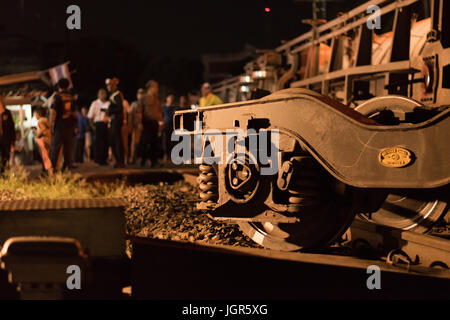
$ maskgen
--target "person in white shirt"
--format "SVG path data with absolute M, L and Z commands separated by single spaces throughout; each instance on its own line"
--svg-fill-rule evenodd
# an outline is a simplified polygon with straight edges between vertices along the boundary
M 107 111 L 110 103 L 107 99 L 107 94 L 106 90 L 102 88 L 98 90 L 97 100 L 93 101 L 91 105 L 87 116 L 94 124 L 94 161 L 101 165 L 107 165 L 108 147 L 108 126 L 109 118 L 107 115 Z

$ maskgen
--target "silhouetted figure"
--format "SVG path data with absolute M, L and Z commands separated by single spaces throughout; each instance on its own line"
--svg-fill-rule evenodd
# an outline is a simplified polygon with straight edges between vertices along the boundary
M 124 113 L 123 112 L 123 97 L 122 93 L 118 90 L 119 78 L 106 79 L 107 88 L 109 95 L 109 100 L 110 104 L 108 110 L 108 114 L 110 118 L 110 143 L 115 161 L 114 168 L 121 168 L 125 167 L 124 162 L 124 152 L 121 133 L 122 131 Z
M 146 160 L 150 158 L 152 167 L 158 166 L 158 154 L 160 149 L 158 135 L 161 131 L 163 126 L 162 107 L 158 97 L 159 86 L 156 81 L 150 80 L 147 84 L 147 90 L 146 99 L 142 113 L 143 125 L 143 131 L 141 136 L 140 145 L 142 159 L 141 166 L 145 166 Z
M 89 129 L 89 124 L 87 116 L 86 118 L 87 111 L 86 107 L 82 106 L 81 111 L 78 115 L 78 128 L 77 139 L 76 158 L 76 162 L 81 163 L 85 162 L 84 161 L 84 157 L 86 142 L 86 136 Z
M 55 95 L 51 104 L 50 125 L 52 129 L 52 143 L 50 155 L 53 168 L 57 168 L 58 157 L 62 147 L 64 159 L 63 170 L 72 166 L 72 150 L 73 138 L 76 121 L 72 94 L 67 91 L 70 84 L 68 79 L 63 78 L 58 81 L 57 86 L 58 91 Z
M 141 156 L 139 148 L 140 140 L 143 129 L 142 114 L 144 107 L 146 97 L 146 93 L 144 89 L 140 88 L 137 93 L 137 100 L 131 104 L 131 125 L 132 123 L 131 138 L 130 158 L 129 163 L 135 163 L 138 157 L 142 157 Z
M 163 117 L 164 121 L 163 138 L 163 146 L 164 160 L 167 161 L 170 159 L 173 142 L 171 141 L 171 137 L 173 129 L 173 118 L 176 108 L 174 105 L 174 95 L 170 94 L 166 97 L 166 102 L 163 107 Z
M 0 155 L 1 159 L 0 164 L 0 173 L 4 173 L 7 167 L 8 163 L 10 159 L 11 150 L 15 142 L 16 136 L 13 119 L 10 111 L 5 108 L 4 104 L 4 100 L 3 96 L 0 96 L 0 149 Z

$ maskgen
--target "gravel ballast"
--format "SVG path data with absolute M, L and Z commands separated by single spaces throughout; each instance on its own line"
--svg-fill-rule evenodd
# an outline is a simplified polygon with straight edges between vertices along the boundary
M 178 182 L 174 184 L 161 183 L 157 185 L 139 185 L 126 188 L 123 197 L 127 204 L 125 212 L 127 221 L 127 231 L 129 235 L 152 238 L 180 241 L 199 242 L 205 244 L 220 244 L 247 247 L 260 247 L 241 232 L 237 225 L 226 224 L 215 221 L 202 212 L 195 209 L 198 199 L 198 192 L 193 186 L 185 182 Z

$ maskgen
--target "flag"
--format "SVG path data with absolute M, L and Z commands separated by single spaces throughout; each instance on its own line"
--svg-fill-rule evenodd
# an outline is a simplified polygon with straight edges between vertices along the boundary
M 74 87 L 73 86 L 69 69 L 68 64 L 70 63 L 68 62 L 65 63 L 49 69 L 48 71 L 53 85 L 56 85 L 59 80 L 63 78 L 67 78 L 68 79 L 70 83 L 70 87 Z

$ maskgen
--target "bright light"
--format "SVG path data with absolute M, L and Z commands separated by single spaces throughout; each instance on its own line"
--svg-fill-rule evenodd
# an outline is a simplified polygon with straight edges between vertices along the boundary
M 270 7 L 265 7 L 265 12 L 268 13 L 271 11 Z
M 266 78 L 267 74 L 265 70 L 257 70 L 259 71 L 254 71 L 252 74 L 253 78 L 257 79 Z
M 251 77 L 249 76 L 241 76 L 240 78 L 240 82 L 243 83 L 250 83 L 251 81 Z
M 250 90 L 249 86 L 241 86 L 240 89 L 241 92 L 246 92 L 246 93 L 250 91 Z
M 37 119 L 33 116 L 32 112 L 32 108 L 30 104 L 26 104 L 22 105 L 8 105 L 6 108 L 12 112 L 14 118 L 14 113 L 17 117 L 17 119 L 19 119 L 19 115 L 22 109 L 22 111 L 24 116 L 23 120 L 23 124 L 26 128 L 34 126 L 38 125 L 37 124 Z

